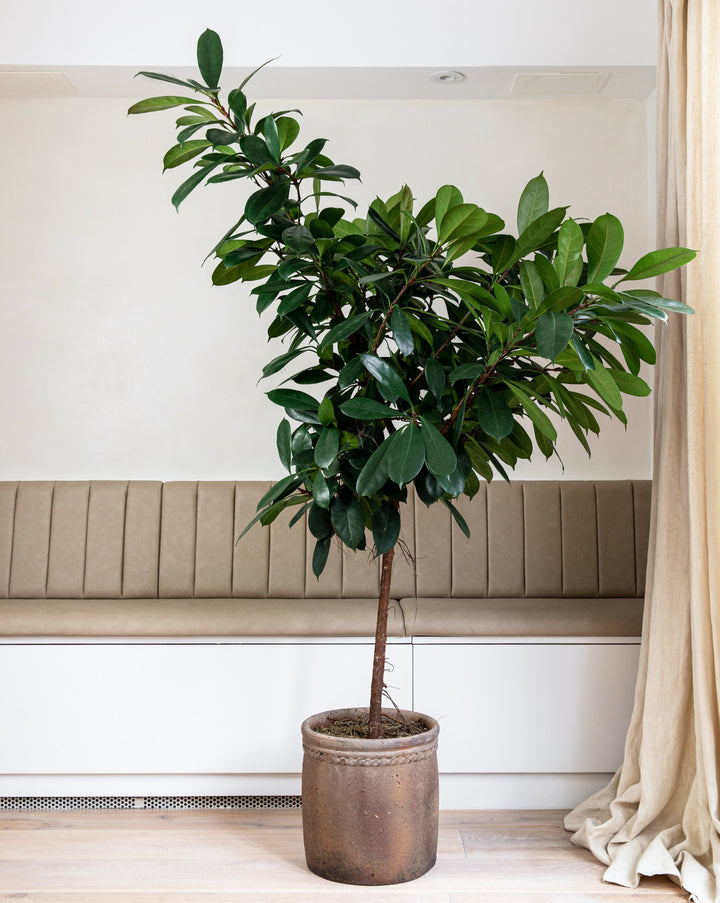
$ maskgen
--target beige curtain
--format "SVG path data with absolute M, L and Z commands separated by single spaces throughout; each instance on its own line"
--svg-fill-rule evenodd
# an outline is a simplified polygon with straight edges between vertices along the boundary
M 667 875 L 687 889 L 696 903 L 720 903 L 720 811 L 717 799 L 720 768 L 720 312 L 720 0 L 659 0 L 658 119 L 658 246 L 683 245 L 699 250 L 698 258 L 681 274 L 665 276 L 659 289 L 664 295 L 687 301 L 697 311 L 693 317 L 672 316 L 670 326 L 657 328 L 658 359 L 655 402 L 655 453 L 652 524 L 645 614 L 638 681 L 623 765 L 611 783 L 565 818 L 574 842 L 591 850 L 607 867 L 603 880 L 634 888 L 642 876 Z

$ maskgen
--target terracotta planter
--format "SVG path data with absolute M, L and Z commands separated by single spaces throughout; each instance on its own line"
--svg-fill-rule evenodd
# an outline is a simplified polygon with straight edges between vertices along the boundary
M 302 725 L 303 749 L 302 809 L 306 858 L 309 869 L 324 878 L 342 883 L 364 885 L 387 885 L 409 881 L 426 873 L 436 862 L 438 815 L 438 776 L 436 752 L 439 726 L 433 718 L 416 713 L 404 712 L 405 717 L 422 720 L 429 729 L 421 734 L 405 738 L 375 740 L 338 738 L 318 733 L 314 728 L 333 717 L 353 716 L 360 708 L 326 712 L 309 717 Z

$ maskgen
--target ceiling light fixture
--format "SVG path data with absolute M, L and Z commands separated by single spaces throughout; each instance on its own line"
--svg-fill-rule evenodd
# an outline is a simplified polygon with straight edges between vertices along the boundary
M 430 75 L 431 80 L 439 84 L 446 85 L 459 83 L 465 80 L 466 76 L 461 72 L 454 70 L 439 70 Z

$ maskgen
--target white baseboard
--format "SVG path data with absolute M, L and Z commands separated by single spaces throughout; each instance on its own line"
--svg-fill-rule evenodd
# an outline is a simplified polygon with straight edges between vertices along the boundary
M 270 775 L 0 775 L 0 797 L 195 796 L 267 795 L 276 796 L 299 795 L 301 791 L 301 775 Z M 571 809 L 610 781 L 611 774 L 442 774 L 440 778 L 440 807 L 445 810 L 494 809 Z

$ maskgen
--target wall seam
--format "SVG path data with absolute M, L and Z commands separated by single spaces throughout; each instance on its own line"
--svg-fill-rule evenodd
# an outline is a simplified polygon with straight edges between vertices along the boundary
M 600 565 L 601 554 L 600 543 L 599 504 L 598 506 L 597 481 L 593 481 L 592 487 L 595 506 L 596 547 L 596 570 L 597 584 L 596 598 L 601 598 Z
M 50 557 L 50 552 L 52 541 L 53 511 L 54 507 L 54 496 L 56 483 L 53 481 L 51 490 L 50 507 L 48 538 L 48 542 L 46 564 L 46 570 L 44 594 L 44 598 L 47 598 L 47 594 L 49 579 Z
M 120 598 L 124 599 L 125 581 L 125 556 L 127 543 L 126 539 L 127 525 L 127 515 L 130 481 L 129 479 L 126 483 L 125 490 L 123 517 L 122 546 L 121 553 L 120 578 Z
M 157 549 L 157 565 L 155 577 L 155 597 L 160 599 L 159 584 L 159 580 L 161 568 L 161 554 L 162 546 L 163 524 L 164 486 L 165 488 L 165 483 L 161 481 L 160 484 L 159 505 L 158 526 Z
M 199 491 L 200 485 L 199 481 L 195 481 L 195 507 L 194 530 L 194 542 L 193 540 L 194 552 L 193 560 L 194 568 L 192 582 L 192 599 L 196 598 L 196 579 L 197 569 L 198 547 L 199 517 Z
M 86 583 L 87 557 L 89 530 L 89 515 L 92 492 L 94 481 L 89 481 L 88 490 L 86 511 L 85 534 L 83 569 L 83 575 L 82 598 L 86 598 Z
M 13 501 L 12 522 L 10 542 L 10 550 L 7 585 L 7 594 L 6 598 L 10 598 L 10 592 L 12 575 L 15 540 L 15 525 L 17 506 L 17 501 L 19 492 L 20 482 L 18 481 L 15 485 Z

